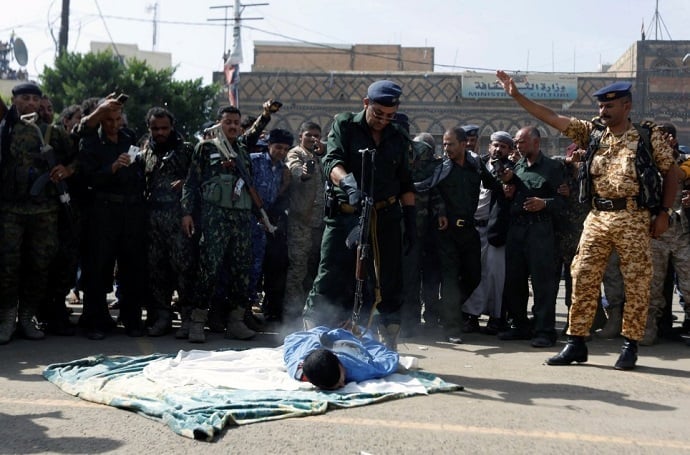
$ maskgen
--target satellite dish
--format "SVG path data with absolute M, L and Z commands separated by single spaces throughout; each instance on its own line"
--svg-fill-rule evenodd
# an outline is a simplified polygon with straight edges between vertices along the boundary
M 14 57 L 20 66 L 26 66 L 28 59 L 28 52 L 25 44 L 21 38 L 17 38 L 14 40 L 13 51 Z

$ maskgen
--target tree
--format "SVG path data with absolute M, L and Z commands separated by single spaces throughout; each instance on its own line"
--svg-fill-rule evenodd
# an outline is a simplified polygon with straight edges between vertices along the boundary
M 177 119 L 176 128 L 189 139 L 213 113 L 219 88 L 215 85 L 203 86 L 201 78 L 195 80 L 179 81 L 173 79 L 175 68 L 159 70 L 154 69 L 144 61 L 133 59 L 121 60 L 109 52 L 83 54 L 75 53 L 67 53 L 56 59 L 54 68 L 45 67 L 41 78 L 43 91 L 51 98 L 57 113 L 70 104 L 80 104 L 85 99 L 91 97 L 103 97 L 112 92 L 125 93 L 130 96 L 125 106 L 129 127 L 142 136 L 146 130 L 144 115 L 150 107 L 161 106 L 170 110 Z

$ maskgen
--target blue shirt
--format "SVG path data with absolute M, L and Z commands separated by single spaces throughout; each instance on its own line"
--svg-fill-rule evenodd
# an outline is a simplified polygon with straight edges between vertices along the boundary
M 266 208 L 270 208 L 277 198 L 280 187 L 282 183 L 283 171 L 286 165 L 281 161 L 274 164 L 268 152 L 250 153 L 250 158 L 252 162 L 253 178 L 255 188 Z
M 284 360 L 289 374 L 294 378 L 300 380 L 302 379 L 302 364 L 307 355 L 316 350 L 322 348 L 330 349 L 339 359 L 345 370 L 345 382 L 359 382 L 371 379 L 381 378 L 396 372 L 398 368 L 399 358 L 398 353 L 389 349 L 383 344 L 375 340 L 368 331 L 361 339 L 344 329 L 331 329 L 321 326 L 309 330 L 292 333 L 285 338 L 284 347 Z

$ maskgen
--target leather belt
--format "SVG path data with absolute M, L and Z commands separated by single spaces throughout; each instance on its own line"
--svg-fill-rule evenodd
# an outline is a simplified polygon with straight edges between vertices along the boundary
M 375 210 L 380 210 L 387 207 L 394 205 L 398 202 L 397 196 L 392 196 L 388 198 L 380 201 L 375 202 L 373 206 Z M 352 214 L 356 212 L 356 208 L 351 205 L 347 203 L 341 203 L 339 206 L 341 213 L 348 214 Z
M 475 225 L 475 221 L 476 220 L 472 219 L 451 218 L 451 225 L 457 228 L 463 228 L 474 227 Z
M 98 201 L 114 203 L 119 204 L 139 204 L 144 202 L 143 197 L 136 195 L 129 195 L 109 193 L 98 193 L 94 193 L 94 200 Z
M 626 210 L 628 207 L 628 202 L 632 198 L 608 198 L 594 197 L 592 200 L 592 206 L 596 209 L 602 211 L 615 211 Z

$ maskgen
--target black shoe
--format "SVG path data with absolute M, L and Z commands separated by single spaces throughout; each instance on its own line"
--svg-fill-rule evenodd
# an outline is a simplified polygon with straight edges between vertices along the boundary
M 533 339 L 529 331 L 512 327 L 508 331 L 502 332 L 498 334 L 498 338 L 501 340 L 511 341 L 516 340 L 528 340 Z
M 471 333 L 478 332 L 480 328 L 479 325 L 479 320 L 478 316 L 469 314 L 463 314 L 462 333 Z
M 615 370 L 630 370 L 634 369 L 636 364 L 637 358 L 637 341 L 631 340 L 626 338 L 622 348 L 621 353 L 619 357 L 614 366 Z
M 76 327 L 68 320 L 59 320 L 46 323 L 45 331 L 47 334 L 59 336 L 74 336 L 76 333 Z
M 549 365 L 568 365 L 574 362 L 580 363 L 587 362 L 588 358 L 588 351 L 585 343 L 583 337 L 570 337 L 568 342 L 564 348 L 555 356 L 547 359 L 546 363 Z
M 538 336 L 534 338 L 533 338 L 531 342 L 531 346 L 537 348 L 545 348 L 554 346 L 554 342 L 551 338 L 544 336 Z
M 502 319 L 498 318 L 490 317 L 485 327 L 479 330 L 483 333 L 489 335 L 496 335 L 506 329 L 505 323 Z

